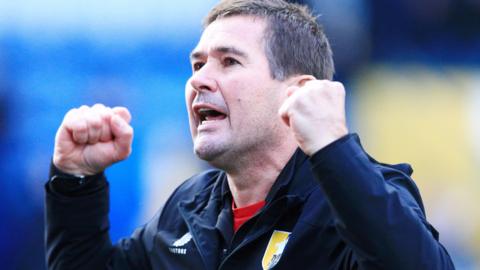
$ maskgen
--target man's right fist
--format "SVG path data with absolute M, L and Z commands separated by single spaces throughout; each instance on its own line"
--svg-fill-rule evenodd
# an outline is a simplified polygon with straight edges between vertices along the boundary
M 108 108 L 101 104 L 96 104 L 92 107 L 84 106 L 70 110 L 65 116 L 63 121 L 56 134 L 53 161 L 54 165 L 63 172 L 75 175 L 93 175 L 99 173 L 112 164 L 125 159 L 130 155 L 133 136 L 133 128 L 129 125 L 131 118 L 129 111 L 123 107 Z

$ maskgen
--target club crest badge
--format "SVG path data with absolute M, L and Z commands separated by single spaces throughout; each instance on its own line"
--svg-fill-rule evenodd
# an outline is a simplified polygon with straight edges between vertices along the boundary
M 279 261 L 287 244 L 289 237 L 291 233 L 289 232 L 275 230 L 272 234 L 264 254 L 262 261 L 262 266 L 263 270 L 268 270 L 273 268 Z

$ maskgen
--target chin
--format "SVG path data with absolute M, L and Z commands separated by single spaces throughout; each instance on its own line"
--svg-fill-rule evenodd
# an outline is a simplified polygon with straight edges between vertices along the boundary
M 205 161 L 209 162 L 215 159 L 215 155 L 212 154 L 207 152 L 202 151 L 194 150 L 195 155 L 200 159 Z
M 194 145 L 194 153 L 201 159 L 209 162 L 215 160 L 220 154 L 221 156 L 221 151 L 219 151 L 216 146 L 211 144 L 207 144 L 204 142 L 195 142 Z
M 225 170 L 230 167 L 232 162 L 231 158 L 228 158 L 228 154 L 227 149 L 220 145 L 204 144 L 195 143 L 194 148 L 194 152 L 198 158 L 207 162 L 212 166 L 219 169 Z

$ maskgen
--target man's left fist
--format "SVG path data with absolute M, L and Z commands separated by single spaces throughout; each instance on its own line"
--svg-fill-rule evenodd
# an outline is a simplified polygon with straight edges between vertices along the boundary
M 306 154 L 310 156 L 331 143 L 348 134 L 348 129 L 346 124 L 345 109 L 345 91 L 343 83 L 325 80 L 309 80 L 302 86 L 292 86 L 287 89 L 287 98 L 281 107 L 279 113 L 282 119 L 293 133 L 300 147 Z

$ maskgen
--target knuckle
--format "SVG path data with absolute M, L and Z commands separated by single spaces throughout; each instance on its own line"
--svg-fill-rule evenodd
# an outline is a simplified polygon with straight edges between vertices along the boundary
M 104 108 L 104 109 L 100 111 L 100 118 L 101 120 L 104 124 L 107 123 L 112 116 L 111 110 L 107 109 L 109 108 Z
M 105 108 L 105 105 L 101 103 L 95 103 L 92 107 L 92 108 L 97 109 Z
M 74 125 L 72 126 L 73 132 L 82 133 L 87 131 L 88 129 L 88 127 L 85 121 L 76 121 Z
M 73 108 L 69 110 L 68 110 L 66 114 L 65 113 L 65 118 L 70 117 L 74 115 L 78 112 L 78 109 L 77 108 Z
M 88 129 L 86 125 L 80 125 L 74 132 L 78 135 L 83 135 L 87 133 L 88 131 Z
M 331 81 L 330 83 L 335 87 L 339 88 L 343 88 L 343 84 L 341 82 L 337 81 Z
M 319 80 L 315 81 L 316 84 L 320 86 L 324 86 L 327 85 L 332 82 L 332 81 L 324 79 L 323 80 Z
M 78 143 L 80 143 L 82 144 L 86 142 L 88 138 L 88 134 L 87 136 L 86 132 L 81 132 L 75 131 L 77 132 L 73 132 L 73 136 L 72 136 L 74 141 Z
M 102 122 L 101 118 L 97 117 L 93 117 L 95 118 L 90 119 L 88 125 L 93 129 L 98 130 L 96 129 L 101 129 L 102 127 Z
M 336 84 L 338 88 L 339 89 L 343 91 L 345 88 L 343 84 L 344 83 L 336 82 Z
M 78 110 L 82 111 L 86 111 L 86 110 L 90 109 L 90 107 L 86 105 L 83 105 L 79 107 Z
M 125 135 L 130 141 L 133 138 L 134 132 L 133 128 L 130 126 L 128 126 L 125 131 Z
M 321 80 L 311 80 L 313 81 L 309 81 L 304 85 L 308 88 L 315 89 L 322 89 L 324 87 L 325 81 Z
M 75 109 L 70 109 L 65 115 L 62 123 L 69 124 L 75 121 L 75 117 L 76 119 L 78 115 L 78 109 L 74 108 Z
M 333 82 L 332 83 L 332 88 L 339 92 L 345 91 L 344 90 L 344 86 L 341 82 L 335 81 Z
M 96 129 L 100 129 L 102 126 L 102 118 L 100 113 L 96 111 L 92 110 L 89 110 L 84 116 L 88 124 L 89 128 Z
M 128 122 L 130 122 L 131 118 L 131 114 L 129 110 L 125 107 L 117 106 L 112 109 L 113 113 L 119 116 Z

